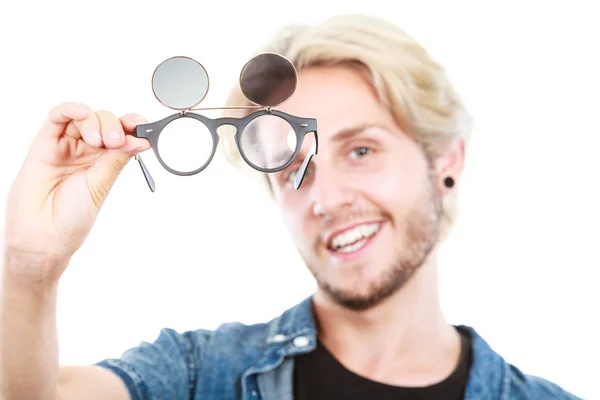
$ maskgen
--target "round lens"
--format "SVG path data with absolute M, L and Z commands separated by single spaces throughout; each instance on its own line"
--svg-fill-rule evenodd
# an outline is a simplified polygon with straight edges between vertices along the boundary
M 243 94 L 249 101 L 262 106 L 274 107 L 286 101 L 295 91 L 297 82 L 297 75 L 296 70 L 291 62 L 279 54 L 265 53 L 254 57 L 245 65 L 240 75 L 240 87 Z
M 156 69 L 152 78 L 152 85 L 155 96 L 161 103 L 170 108 L 181 110 L 190 108 L 195 106 L 201 102 L 207 94 L 209 85 L 209 78 L 206 70 L 201 64 L 191 58 L 183 57 L 173 57 L 161 63 Z
M 172 121 L 161 131 L 157 145 L 157 151 L 164 163 L 170 168 L 178 172 L 187 173 L 197 170 L 205 165 L 209 160 L 213 150 L 213 138 L 208 127 L 201 122 L 193 118 L 186 117 L 182 117 Z
M 297 146 L 297 137 L 295 132 L 291 125 L 285 120 L 277 116 L 272 115 L 262 115 L 252 120 L 246 127 L 242 133 L 241 138 L 241 145 L 243 153 L 249 162 L 260 168 L 267 170 L 273 170 L 282 167 L 292 158 Z

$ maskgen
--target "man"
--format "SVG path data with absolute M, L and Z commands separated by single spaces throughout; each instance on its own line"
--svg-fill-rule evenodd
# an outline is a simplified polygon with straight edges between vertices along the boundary
M 281 31 L 266 49 L 287 56 L 300 71 L 296 94 L 277 109 L 296 115 L 318 119 L 319 154 L 312 161 L 300 189 L 295 190 L 292 183 L 297 164 L 265 178 L 300 253 L 318 283 L 317 293 L 268 323 L 248 326 L 237 323 L 225 324 L 213 331 L 199 330 L 181 333 L 165 328 L 154 343 L 145 343 L 124 353 L 119 359 L 108 359 L 89 367 L 58 367 L 55 310 L 57 283 L 70 259 L 84 241 L 114 181 L 133 154 L 150 148 L 147 141 L 127 135 L 145 118 L 131 114 L 118 119 L 107 111 L 92 112 L 87 106 L 67 103 L 52 110 L 36 139 L 12 187 L 8 207 L 2 295 L 2 399 L 491 399 L 572 399 L 576 397 L 542 378 L 525 375 L 496 354 L 472 328 L 447 324 L 441 311 L 437 291 L 436 250 L 452 228 L 457 207 L 455 198 L 469 136 L 469 115 L 439 65 L 407 34 L 384 21 L 362 16 L 340 16 L 314 26 L 297 26 Z M 243 99 L 236 89 L 227 103 L 239 106 Z M 225 147 L 234 163 L 238 152 L 230 141 Z M 314 144 L 307 141 L 303 153 Z

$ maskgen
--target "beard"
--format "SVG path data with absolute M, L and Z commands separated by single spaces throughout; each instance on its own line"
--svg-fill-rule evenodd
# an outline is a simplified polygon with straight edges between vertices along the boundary
M 366 292 L 361 293 L 351 290 L 340 288 L 322 278 L 318 273 L 318 268 L 309 265 L 309 269 L 316 280 L 318 285 L 334 302 L 347 309 L 354 311 L 363 311 L 373 307 L 400 290 L 426 261 L 439 239 L 440 235 L 441 199 L 434 187 L 432 176 L 430 173 L 428 177 L 429 184 L 422 200 L 417 202 L 416 206 L 408 213 L 408 217 L 403 222 L 404 230 L 403 234 L 404 240 L 404 246 L 398 246 L 395 250 L 395 258 L 381 274 L 369 284 Z

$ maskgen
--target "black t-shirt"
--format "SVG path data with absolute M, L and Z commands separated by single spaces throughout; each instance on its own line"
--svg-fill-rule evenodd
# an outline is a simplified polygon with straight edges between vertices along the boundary
M 299 400 L 376 400 L 392 399 L 399 400 L 463 400 L 466 385 L 472 362 L 471 338 L 469 333 L 459 328 L 461 336 L 461 355 L 459 363 L 453 373 L 444 380 L 434 385 L 423 387 L 403 387 L 387 385 L 369 380 L 350 371 L 337 361 L 329 351 L 318 341 L 316 350 L 310 353 L 297 356 L 295 360 L 294 383 L 294 399 Z

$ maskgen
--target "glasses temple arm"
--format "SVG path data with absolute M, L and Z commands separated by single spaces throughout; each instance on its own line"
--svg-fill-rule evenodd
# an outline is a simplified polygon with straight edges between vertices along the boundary
M 318 150 L 318 137 L 316 129 L 314 132 L 315 140 L 315 146 L 313 152 L 309 153 L 305 158 L 298 171 L 298 172 L 294 178 L 294 187 L 297 191 L 299 189 L 302 183 L 305 176 L 306 171 L 311 160 L 313 156 L 317 154 Z
M 138 162 L 140 166 L 146 181 L 149 187 L 152 192 L 155 192 L 155 183 L 148 169 L 139 154 L 135 154 L 135 158 Z
M 311 160 L 314 155 L 314 153 L 309 153 L 305 158 L 298 171 L 298 172 L 294 178 L 294 187 L 297 191 L 299 189 L 303 181 L 306 171 Z

